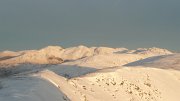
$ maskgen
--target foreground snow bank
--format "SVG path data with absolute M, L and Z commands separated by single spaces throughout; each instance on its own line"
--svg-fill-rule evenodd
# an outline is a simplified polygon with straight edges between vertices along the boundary
M 16 77 L 3 78 L 0 78 L 0 80 L 2 87 L 0 90 L 0 101 L 69 101 L 63 93 L 51 84 L 48 82 L 44 80 L 38 78 L 27 76 L 20 76 Z
M 83 76 L 75 78 L 69 79 L 68 80 L 62 77 L 51 71 L 47 70 L 40 73 L 39 74 L 41 77 L 49 81 L 55 85 L 57 87 L 65 94 L 66 94 L 69 99 L 73 101 L 121 101 L 119 100 L 126 101 L 179 101 L 180 97 L 180 73 L 179 71 L 171 70 L 166 70 L 150 68 L 139 67 L 137 68 L 129 68 L 126 67 L 122 68 L 118 68 L 104 69 L 100 71 Z

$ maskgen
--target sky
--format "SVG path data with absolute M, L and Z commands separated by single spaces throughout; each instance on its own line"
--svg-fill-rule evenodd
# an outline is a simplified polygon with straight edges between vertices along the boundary
M 132 49 L 142 47 L 148 48 L 149 47 L 157 47 L 166 48 L 170 50 L 180 51 L 180 0 L 0 0 L 0 51 L 9 50 L 17 51 L 18 50 L 35 49 L 39 49 L 51 45 L 58 45 L 64 47 L 70 47 L 79 45 L 92 46 L 122 47 L 124 47 Z

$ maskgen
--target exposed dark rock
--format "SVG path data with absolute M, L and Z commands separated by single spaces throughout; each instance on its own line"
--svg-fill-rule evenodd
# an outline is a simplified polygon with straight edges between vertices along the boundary
M 49 64 L 60 64 L 64 62 L 64 60 L 58 57 L 53 56 L 49 56 L 51 57 L 48 57 L 48 60 Z

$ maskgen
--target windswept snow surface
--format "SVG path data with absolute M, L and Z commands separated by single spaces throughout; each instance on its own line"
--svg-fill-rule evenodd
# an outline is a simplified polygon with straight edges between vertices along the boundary
M 36 76 L 31 76 L 32 74 L 35 75 L 36 72 L 41 71 L 45 69 L 48 69 L 58 74 L 67 78 L 77 77 L 88 73 L 96 71 L 97 70 L 93 68 L 81 67 L 76 66 L 58 65 L 39 65 L 26 64 L 16 67 L 10 69 L 8 68 L 11 74 L 5 75 L 9 77 L 6 77 L 1 74 L 0 79 L 0 101 L 69 101 L 69 100 L 59 88 L 59 90 L 51 84 L 48 82 Z
M 0 81 L 2 88 L 0 90 L 0 101 L 68 101 L 68 100 L 64 94 L 59 90 L 51 84 L 48 82 L 44 80 L 38 78 L 27 76 L 18 76 L 20 77 L 15 77 L 1 78 Z M 66 98 L 67 100 L 64 99 Z
M 106 69 L 80 77 L 74 78 L 68 80 L 58 75 L 51 71 L 46 70 L 40 73 L 39 72 L 40 78 L 41 77 L 49 81 L 65 93 L 70 100 L 75 101 L 179 101 L 180 97 L 180 72 L 178 71 L 170 71 L 161 69 L 147 68 L 142 67 L 136 68 L 130 68 L 124 67 L 122 68 L 114 68 Z

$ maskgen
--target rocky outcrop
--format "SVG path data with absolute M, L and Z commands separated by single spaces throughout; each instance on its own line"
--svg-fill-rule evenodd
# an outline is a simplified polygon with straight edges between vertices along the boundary
M 51 56 L 47 58 L 48 62 L 48 64 L 60 64 L 64 62 L 64 60 L 58 57 L 52 56 Z

